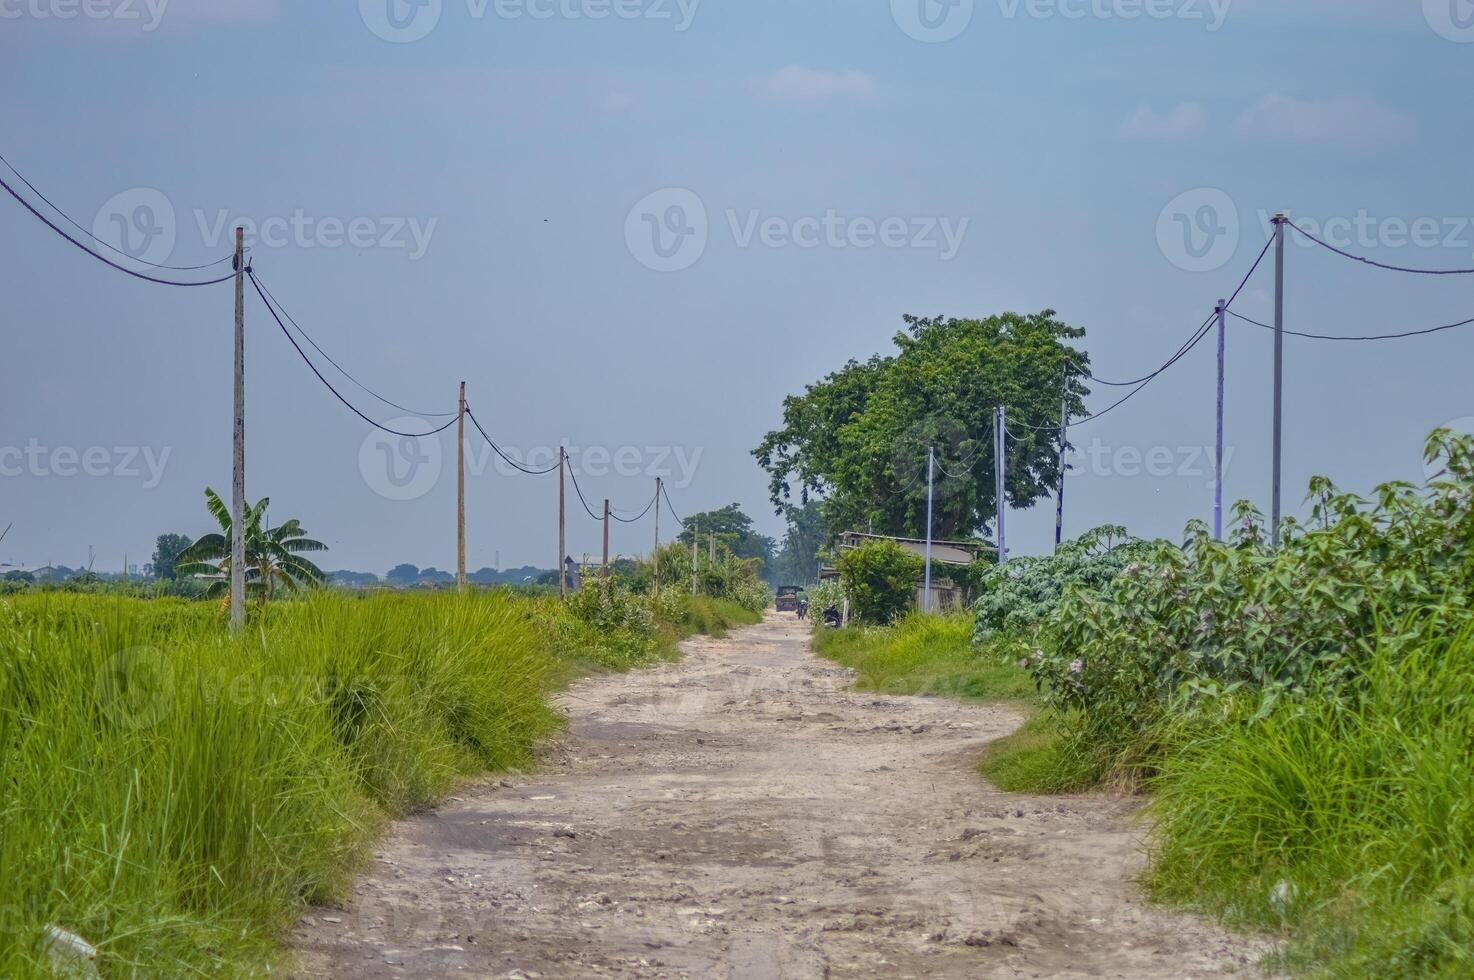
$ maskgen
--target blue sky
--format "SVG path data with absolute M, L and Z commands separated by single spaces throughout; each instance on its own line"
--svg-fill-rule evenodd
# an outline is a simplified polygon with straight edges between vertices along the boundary
M 803 3 L 645 0 L 444 0 L 423 39 L 384 40 L 390 0 L 290 4 L 282 0 L 96 0 L 83 17 L 79 0 L 0 0 L 0 152 L 83 225 L 180 266 L 219 258 L 236 221 L 262 228 L 252 259 L 263 282 L 319 343 L 360 380 L 408 408 L 448 412 L 463 378 L 477 416 L 509 450 L 574 445 L 589 499 L 642 508 L 661 472 L 684 513 L 738 500 L 774 534 L 780 529 L 749 451 L 778 420 L 782 398 L 851 358 L 887 348 L 905 313 L 967 315 L 1052 308 L 1081 327 L 1101 378 L 1136 377 L 1162 362 L 1248 270 L 1275 209 L 1333 232 L 1349 249 L 1407 266 L 1474 267 L 1474 196 L 1468 192 L 1474 46 L 1465 0 L 1396 3 L 1341 0 L 992 0 L 928 6 L 931 42 L 913 0 Z M 6 200 L 0 201 L 0 527 L 15 521 L 0 561 L 17 565 L 144 562 L 159 531 L 204 531 L 203 486 L 229 487 L 230 287 L 178 290 L 136 282 L 88 259 Z M 449 568 L 454 560 L 453 436 L 439 440 L 439 478 L 430 449 L 385 443 L 320 388 L 253 295 L 248 306 L 248 488 L 331 543 L 328 566 L 384 570 L 392 560 Z M 1315 472 L 1357 489 L 1422 474 L 1420 444 L 1431 427 L 1474 415 L 1468 375 L 1474 336 L 1459 332 L 1387 345 L 1287 343 L 1286 499 L 1295 505 Z M 1069 492 L 1068 532 L 1118 520 L 1139 533 L 1171 536 L 1210 511 L 1214 365 L 1208 342 L 1117 412 L 1073 431 L 1082 454 Z M 1319 333 L 1361 333 L 1430 325 L 1474 316 L 1474 281 L 1379 273 L 1298 243 L 1289 248 L 1289 326 Z M 556 553 L 556 481 L 498 474 L 473 438 L 470 565 L 550 564 Z M 1243 323 L 1230 325 L 1226 496 L 1268 503 L 1269 336 Z M 1012 547 L 1037 552 L 1052 543 L 1053 507 L 1011 516 Z M 696 244 L 664 261 L 648 248 L 675 201 Z M 1246 316 L 1269 315 L 1268 266 L 1239 300 Z M 598 526 L 573 516 L 572 552 L 597 550 Z M 616 551 L 647 549 L 650 528 L 616 528 Z M 403 416 L 344 383 L 343 392 L 380 421 Z M 409 34 L 430 22 L 395 0 Z

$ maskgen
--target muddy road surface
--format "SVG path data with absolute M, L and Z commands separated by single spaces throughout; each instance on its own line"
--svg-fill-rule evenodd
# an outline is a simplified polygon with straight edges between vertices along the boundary
M 537 775 L 474 785 L 439 809 L 398 824 L 344 909 L 314 909 L 297 932 L 299 977 L 440 977 L 568 978 L 1079 977 L 1181 978 L 1255 974 L 1260 949 L 1199 920 L 1151 907 L 1132 882 L 1144 859 L 1134 803 L 1102 797 L 1028 797 L 1002 793 L 983 782 L 972 769 L 981 748 L 1021 721 L 1010 709 L 851 691 L 849 672 L 810 654 L 807 627 L 774 613 L 765 622 L 721 640 L 688 640 L 683 662 L 625 676 L 597 676 L 581 682 L 562 698 L 571 726 Z

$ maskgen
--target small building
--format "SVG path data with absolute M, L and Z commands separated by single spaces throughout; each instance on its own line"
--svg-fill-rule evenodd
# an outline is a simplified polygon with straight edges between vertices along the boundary
M 924 577 L 916 586 L 916 607 L 942 611 L 957 608 L 966 602 L 968 597 L 963 586 L 955 581 L 949 573 L 949 569 L 968 566 L 981 559 L 996 557 L 996 547 L 981 541 L 964 541 L 932 540 L 931 545 L 932 569 L 931 602 L 927 605 Z M 840 535 L 838 546 L 840 552 L 851 550 L 870 541 L 888 540 L 925 559 L 927 543 L 924 539 L 907 538 L 850 531 Z M 821 570 L 821 580 L 837 581 L 839 577 L 838 569 L 826 567 Z

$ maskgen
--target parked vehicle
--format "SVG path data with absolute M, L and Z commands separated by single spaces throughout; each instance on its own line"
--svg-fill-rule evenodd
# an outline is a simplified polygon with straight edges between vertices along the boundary
M 803 590 L 800 586 L 788 585 L 778 586 L 776 593 L 776 610 L 780 612 L 798 612 L 801 594 Z

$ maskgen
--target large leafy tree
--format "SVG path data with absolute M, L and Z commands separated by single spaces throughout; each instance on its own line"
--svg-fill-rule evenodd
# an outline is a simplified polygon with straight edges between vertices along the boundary
M 307 537 L 298 519 L 292 519 L 275 528 L 267 527 L 265 517 L 270 498 L 264 498 L 246 511 L 245 518 L 246 596 L 266 603 L 278 590 L 297 591 L 320 584 L 326 578 L 322 571 L 302 554 L 327 551 L 327 545 Z M 220 526 L 222 531 L 205 535 L 178 556 L 176 571 L 178 576 L 225 575 L 225 580 L 212 583 L 207 596 L 229 599 L 229 575 L 231 570 L 233 523 L 230 510 L 212 488 L 205 491 L 207 508 Z
M 158 579 L 175 580 L 178 557 L 191 547 L 192 541 L 187 535 L 174 533 L 163 533 L 157 537 L 155 550 L 152 556 L 153 573 Z
M 774 562 L 774 577 L 776 584 L 802 584 L 815 581 L 817 577 L 819 552 L 830 543 L 830 533 L 823 515 L 820 500 L 811 500 L 799 506 L 788 504 L 782 509 L 787 521 L 787 529 Z
M 733 503 L 719 509 L 693 514 L 686 518 L 678 540 L 690 546 L 694 534 L 699 533 L 702 546 L 713 533 L 733 556 L 745 559 L 758 559 L 760 573 L 765 573 L 772 563 L 775 546 L 774 540 L 757 532 L 750 517 L 743 512 L 739 504 Z
M 1026 508 L 1055 489 L 1060 472 L 1059 430 L 1062 395 L 1073 418 L 1083 415 L 1088 356 L 1066 344 L 1085 335 L 1047 310 L 1033 316 L 1007 313 L 982 319 L 904 317 L 907 329 L 894 337 L 897 353 L 848 364 L 784 402 L 783 427 L 769 433 L 753 453 L 770 475 L 770 498 L 780 514 L 794 502 L 820 498 L 824 517 L 833 530 L 854 528 L 915 537 L 925 533 L 928 449 L 936 449 L 934 534 L 940 537 L 970 537 L 992 526 L 996 512 L 994 414 L 1000 405 L 1008 409 L 1007 500 L 1013 508 Z

